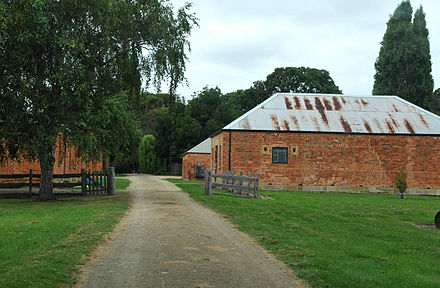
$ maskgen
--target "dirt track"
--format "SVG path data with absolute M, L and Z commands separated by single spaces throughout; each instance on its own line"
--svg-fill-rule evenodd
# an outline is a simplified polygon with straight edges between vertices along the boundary
M 128 176 L 132 182 L 128 190 L 134 194 L 133 206 L 129 213 L 116 228 L 109 242 L 98 248 L 92 261 L 87 267 L 79 287 L 250 287 L 305 287 L 304 283 L 296 279 L 287 267 L 275 259 L 243 233 L 239 232 L 217 214 L 197 204 L 174 185 L 157 177 L 144 175 Z

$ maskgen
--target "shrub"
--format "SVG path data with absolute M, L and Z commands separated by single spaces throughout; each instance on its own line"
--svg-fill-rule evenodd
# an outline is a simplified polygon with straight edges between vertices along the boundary
M 144 135 L 139 145 L 138 152 L 139 165 L 139 169 L 141 173 L 148 173 L 153 174 L 157 173 L 157 171 L 159 160 L 155 151 L 155 137 L 152 135 Z
M 396 187 L 400 193 L 400 197 L 403 198 L 405 197 L 404 194 L 407 188 L 406 173 L 404 165 L 400 170 L 400 171 L 395 180 L 395 183 Z

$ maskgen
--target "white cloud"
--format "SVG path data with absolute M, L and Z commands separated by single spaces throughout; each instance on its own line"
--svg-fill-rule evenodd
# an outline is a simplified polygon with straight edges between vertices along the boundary
M 190 87 L 181 86 L 177 92 L 186 97 L 206 86 L 218 86 L 225 92 L 248 88 L 255 80 L 262 80 L 277 67 L 298 66 L 306 66 L 328 70 L 338 86 L 347 94 L 371 94 L 373 84 L 374 66 L 389 16 L 402 0 L 383 1 L 379 0 L 363 1 L 341 0 L 328 1 L 322 0 L 297 1 L 293 0 L 255 1 L 243 0 L 193 0 L 195 13 L 200 20 L 200 28 L 195 28 L 190 40 L 192 49 L 186 73 Z M 440 86 L 440 1 L 436 0 L 411 1 L 414 11 L 422 4 L 425 10 L 430 37 L 433 72 L 436 88 Z M 173 1 L 175 7 L 181 6 L 187 1 L 181 0 Z

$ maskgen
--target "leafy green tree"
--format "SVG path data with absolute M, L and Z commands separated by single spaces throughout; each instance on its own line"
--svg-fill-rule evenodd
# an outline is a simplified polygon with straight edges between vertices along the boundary
M 300 93 L 318 93 L 337 94 L 341 94 L 342 92 L 334 82 L 328 71 L 324 70 L 306 67 L 287 67 L 285 68 L 276 68 L 274 72 L 268 75 L 265 82 L 265 89 L 270 94 L 281 92 Z
M 172 162 L 173 157 L 176 151 L 172 151 L 171 146 L 173 142 L 173 136 L 175 129 L 175 117 L 174 110 L 169 107 L 162 107 L 155 115 L 152 128 L 153 133 L 156 139 L 156 152 L 160 161 L 158 169 L 158 173 L 162 174 L 166 173 L 168 168 L 168 164 Z
M 228 101 L 229 98 L 223 96 L 219 87 L 211 88 L 206 87 L 196 95 L 195 94 L 192 100 L 189 100 L 186 109 L 189 116 L 197 120 L 200 124 L 202 128 L 200 136 L 195 144 L 197 144 L 208 137 L 215 132 L 234 120 L 241 115 L 241 113 L 234 104 Z
M 139 171 L 138 152 L 139 146 L 142 138 L 144 134 L 138 129 L 134 129 L 134 134 L 132 130 L 130 130 L 129 136 L 127 144 L 116 152 L 111 154 L 110 162 L 117 172 L 122 173 L 131 173 Z
M 158 172 L 158 168 L 159 160 L 155 151 L 156 145 L 155 137 L 152 135 L 144 135 L 139 145 L 138 154 L 139 169 L 141 173 L 155 174 Z
M 234 92 L 229 94 L 228 97 L 233 96 L 230 94 L 235 94 L 236 97 L 235 104 L 243 113 L 248 111 L 271 96 L 275 93 L 283 92 L 292 93 L 316 93 L 341 94 L 342 92 L 331 77 L 328 71 L 324 70 L 306 67 L 286 67 L 284 68 L 276 68 L 272 73 L 267 76 L 266 80 L 254 82 L 252 87 L 243 91 Z
M 397 95 L 415 104 L 431 110 L 433 103 L 432 95 L 433 85 L 433 81 L 431 73 L 431 58 L 429 48 L 428 31 L 426 27 L 425 15 L 421 6 L 415 14 L 414 21 L 412 24 L 412 7 L 409 1 L 403 1 L 396 9 L 387 24 L 387 28 L 381 43 L 381 48 L 377 59 L 375 65 L 376 72 L 373 90 L 373 95 Z
M 0 146 L 0 157 L 15 157 L 37 158 L 41 165 L 40 201 L 53 199 L 53 173 L 55 141 L 60 134 L 69 145 L 75 145 L 83 157 L 96 158 L 103 152 L 114 151 L 127 144 L 127 133 L 122 126 L 130 125 L 129 100 L 139 89 L 141 74 L 147 83 L 159 87 L 164 80 L 168 80 L 171 93 L 183 79 L 189 46 L 188 37 L 197 20 L 189 11 L 191 5 L 187 4 L 179 10 L 176 17 L 170 4 L 166 1 L 155 0 L 143 1 L 104 0 L 62 1 L 43 0 L 35 1 L 1 1 L 0 8 Z

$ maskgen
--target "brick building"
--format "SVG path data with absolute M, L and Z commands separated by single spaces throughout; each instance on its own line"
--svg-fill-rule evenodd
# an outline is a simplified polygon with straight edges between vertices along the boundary
M 55 153 L 55 161 L 53 173 L 55 174 L 59 174 L 80 173 L 82 168 L 84 168 L 88 171 L 102 171 L 103 164 L 102 161 L 98 161 L 89 163 L 83 162 L 80 158 L 76 156 L 75 148 L 71 147 L 64 150 L 59 148 L 64 146 L 62 143 L 62 139 L 61 137 L 57 139 L 57 143 Z M 41 173 L 40 163 L 37 161 L 31 162 L 23 160 L 17 161 L 8 160 L 4 163 L 0 163 L 0 174 L 28 174 L 30 169 L 34 169 L 33 170 L 36 175 Z
M 202 142 L 197 145 L 184 153 L 182 159 L 182 178 L 185 180 L 204 180 L 204 177 L 196 177 L 196 166 L 201 166 L 203 165 L 204 170 L 211 168 L 211 158 L 210 154 L 211 146 L 211 138 L 207 138 Z
M 211 156 L 213 173 L 221 173 L 226 170 L 260 173 L 260 182 L 265 189 L 279 189 L 313 191 L 330 191 L 393 192 L 396 175 L 403 165 L 406 169 L 409 193 L 432 194 L 440 195 L 440 117 L 395 96 L 369 96 L 365 97 L 338 95 L 278 93 L 274 95 L 225 127 L 212 137 Z

